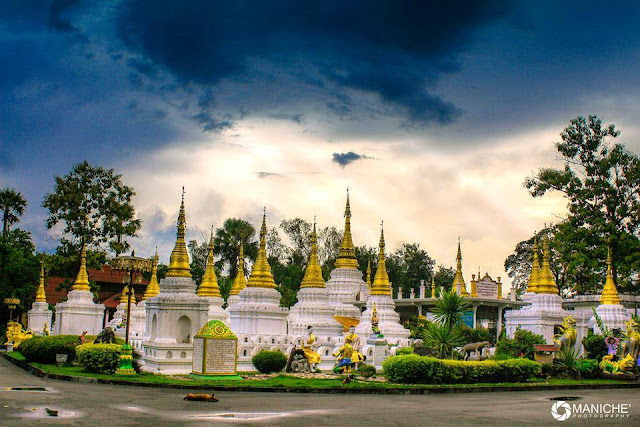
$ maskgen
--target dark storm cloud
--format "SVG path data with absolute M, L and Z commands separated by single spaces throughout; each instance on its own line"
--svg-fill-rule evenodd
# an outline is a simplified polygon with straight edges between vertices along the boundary
M 433 89 L 441 75 L 457 71 L 456 56 L 474 43 L 477 29 L 502 16 L 509 10 L 507 1 L 363 1 L 330 1 L 316 3 L 287 0 L 278 1 L 236 2 L 203 0 L 159 1 L 123 0 L 118 16 L 119 34 L 127 48 L 188 85 L 213 86 L 225 81 L 255 81 L 265 77 L 255 70 L 256 61 L 267 62 L 286 72 L 289 67 L 306 64 L 310 74 L 319 73 L 319 79 L 307 78 L 304 83 L 322 87 L 329 83 L 340 91 L 355 90 L 376 95 L 412 125 L 445 124 L 456 119 L 460 113 L 458 107 L 434 94 Z M 330 109 L 343 114 L 350 108 L 346 103 L 329 101 L 326 105 Z M 201 115 L 194 115 L 195 120 L 208 125 Z
M 356 152 L 351 151 L 344 153 L 333 153 L 332 157 L 332 161 L 344 168 L 346 166 L 358 160 L 365 159 L 373 159 L 373 157 L 356 153 Z

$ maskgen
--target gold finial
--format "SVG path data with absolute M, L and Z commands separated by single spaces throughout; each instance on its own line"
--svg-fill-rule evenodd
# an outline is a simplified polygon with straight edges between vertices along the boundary
M 35 302 L 46 302 L 45 288 L 44 283 L 45 280 L 44 267 L 43 263 L 41 263 L 41 267 L 39 281 L 39 285 L 36 294 Z
M 358 269 L 358 264 L 355 255 L 355 251 L 352 239 L 350 222 L 351 214 L 349 195 L 349 189 L 347 189 L 347 198 L 345 212 L 345 226 L 343 238 L 339 250 L 338 256 L 335 263 L 336 268 Z
M 314 216 L 314 221 L 311 244 L 311 253 L 308 265 L 307 266 L 304 277 L 301 283 L 301 288 L 325 288 L 325 283 L 322 276 L 322 270 L 319 262 L 317 250 L 317 239 L 315 218 Z
M 120 297 L 119 300 L 121 304 L 127 304 L 127 299 L 128 291 L 129 287 L 128 284 L 125 284 Z M 132 295 L 128 296 L 131 298 L 131 302 L 132 304 L 136 304 L 135 291 L 134 293 L 132 288 Z
M 435 279 L 433 275 L 432 274 L 431 287 L 431 298 L 436 298 L 436 288 Z
M 246 288 L 247 285 L 244 273 L 244 255 L 242 239 L 241 237 L 239 248 L 238 265 L 237 275 L 234 280 L 233 285 L 230 291 L 230 295 L 238 295 L 242 289 Z
M 182 193 L 182 199 L 177 222 L 177 237 L 175 245 L 170 257 L 170 264 L 168 268 L 166 276 L 169 277 L 184 277 L 191 278 L 190 267 L 190 262 L 185 241 L 185 236 L 186 218 L 184 202 L 184 196 L 185 192 L 183 186 Z
M 158 259 L 159 261 L 158 251 L 156 245 L 156 250 L 152 266 L 152 272 L 150 280 L 147 286 L 144 294 L 142 298 L 143 301 L 149 298 L 156 297 L 159 293 L 159 287 L 157 277 Z
M 276 285 L 274 281 L 270 266 L 267 259 L 266 250 L 266 236 L 267 232 L 266 223 L 266 206 L 263 212 L 263 219 L 260 234 L 260 243 L 258 255 L 254 264 L 247 286 L 249 287 L 276 288 Z
M 533 248 L 531 272 L 529 277 L 529 281 L 527 287 L 526 292 L 535 292 L 536 294 L 540 278 L 541 270 L 539 262 L 539 254 L 538 256 L 539 249 L 538 244 L 537 237 L 535 237 Z
M 390 284 L 386 268 L 385 251 L 384 253 L 385 243 L 383 229 L 381 229 L 381 234 L 379 246 L 378 263 L 377 268 L 371 289 L 371 295 L 387 295 L 391 296 L 392 292 L 391 284 Z
M 221 297 L 220 291 L 214 268 L 214 240 L 213 225 L 211 231 L 210 240 L 208 248 L 208 253 L 205 270 L 202 281 L 197 291 L 197 295 L 203 297 Z
M 458 237 L 458 247 L 456 261 L 457 259 L 457 264 L 456 271 L 452 287 L 453 291 L 457 291 L 459 284 L 460 286 L 460 295 L 466 297 L 470 296 L 466 289 L 466 285 L 463 277 L 462 270 L 462 265 L 461 244 L 460 237 Z
M 366 282 L 369 289 L 370 291 L 372 287 L 372 284 L 371 279 L 372 281 L 371 272 L 371 260 L 369 257 L 368 262 L 368 264 L 366 274 Z
M 558 288 L 553 275 L 550 268 L 550 253 L 549 240 L 547 236 L 543 237 L 543 261 L 538 282 L 536 288 L 536 293 L 541 294 L 559 294 Z
M 611 247 L 609 244 L 608 248 L 607 263 L 607 271 L 605 284 L 603 288 L 602 295 L 600 299 L 600 304 L 605 305 L 620 305 L 620 300 L 616 285 L 615 284 L 612 273 L 612 264 L 613 264 L 611 251 Z
M 77 290 L 88 291 L 90 290 L 89 286 L 89 282 L 87 270 L 86 265 L 86 243 L 83 242 L 81 253 L 81 257 L 80 259 L 81 263 L 79 271 L 76 280 L 73 285 L 72 290 Z

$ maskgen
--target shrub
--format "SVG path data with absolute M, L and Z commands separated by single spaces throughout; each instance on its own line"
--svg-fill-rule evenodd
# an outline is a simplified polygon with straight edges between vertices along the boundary
M 253 364 L 259 372 L 266 374 L 274 372 L 279 372 L 285 367 L 287 363 L 287 359 L 285 355 L 278 351 L 272 351 L 262 350 L 251 359 Z
M 557 353 L 553 363 L 558 366 L 561 370 L 567 374 L 572 377 L 576 377 L 579 375 L 578 364 L 579 363 L 578 352 L 573 348 L 569 347 Z
M 580 374 L 582 378 L 593 379 L 598 378 L 600 373 L 598 360 L 592 359 L 580 359 L 577 364 L 577 369 Z
M 421 337 L 424 341 L 425 346 L 430 348 L 441 358 L 452 358 L 456 357 L 455 348 L 465 344 L 463 336 L 458 327 L 450 327 L 446 325 L 441 325 L 432 323 L 429 324 Z
M 445 360 L 411 354 L 410 355 L 394 356 L 382 363 L 385 376 L 392 382 L 405 383 L 436 384 L 513 382 L 523 382 L 533 377 L 541 375 L 541 364 L 525 359 L 514 359 L 502 361 L 469 361 Z
M 401 355 L 412 354 L 413 352 L 413 348 L 409 347 L 401 347 L 403 348 L 398 348 L 396 351 L 396 355 Z
M 377 371 L 375 367 L 373 365 L 363 364 L 359 366 L 357 370 L 357 374 L 366 378 L 367 378 L 371 377 L 375 375 Z
M 119 365 L 118 359 L 122 345 L 114 344 L 95 344 L 89 343 L 80 345 L 76 349 L 77 358 L 80 365 L 84 367 L 86 371 L 96 373 L 113 374 L 117 369 Z
M 491 342 L 495 342 L 495 337 L 492 337 L 488 329 L 480 327 L 475 328 L 471 328 L 465 324 L 459 326 L 462 333 L 465 341 L 465 343 L 473 343 L 486 341 Z
M 607 346 L 604 340 L 606 336 L 598 334 L 590 334 L 582 339 L 582 343 L 584 347 L 585 351 L 590 359 L 597 359 L 599 362 L 608 352 Z
M 498 361 L 514 359 L 519 359 L 515 357 L 514 357 L 509 354 L 505 353 L 496 352 L 494 355 L 489 358 L 491 360 Z
M 47 364 L 52 364 L 56 363 L 56 354 L 68 354 L 67 362 L 72 361 L 76 356 L 76 348 L 80 343 L 80 337 L 76 335 L 57 335 L 55 336 L 49 336 L 35 337 L 25 341 L 21 344 L 19 350 L 29 362 L 37 362 Z
M 524 329 L 518 328 L 514 334 L 514 338 L 502 337 L 498 342 L 496 352 L 499 353 L 504 353 L 514 357 L 524 357 L 533 360 L 535 349 L 534 345 L 546 343 L 543 336 Z

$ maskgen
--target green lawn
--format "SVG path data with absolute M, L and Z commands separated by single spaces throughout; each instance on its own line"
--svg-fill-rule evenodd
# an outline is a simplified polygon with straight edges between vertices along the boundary
M 349 388 L 354 389 L 419 389 L 452 388 L 502 387 L 525 386 L 534 387 L 550 385 L 573 385 L 620 384 L 629 382 L 603 379 L 585 380 L 553 379 L 545 381 L 541 380 L 525 383 L 489 383 L 467 384 L 435 385 L 407 384 L 397 384 L 382 382 L 363 381 L 356 379 L 349 384 L 343 384 L 341 379 L 307 379 L 283 374 L 264 380 L 210 380 L 196 379 L 186 376 L 180 377 L 174 376 L 170 377 L 145 373 L 132 376 L 124 376 L 86 373 L 81 367 L 58 367 L 54 365 L 49 365 L 34 363 L 33 365 L 48 373 L 63 375 L 90 377 L 103 380 L 120 380 L 133 383 L 181 385 L 189 385 L 207 388 L 228 387 L 245 388 L 320 389 Z
M 8 352 L 7 355 L 12 358 L 16 360 L 22 361 L 26 361 L 26 359 L 21 353 L 17 351 L 12 351 L 14 352 Z

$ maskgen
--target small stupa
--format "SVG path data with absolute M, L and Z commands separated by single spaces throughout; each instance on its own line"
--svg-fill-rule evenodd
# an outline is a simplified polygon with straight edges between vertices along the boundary
M 359 293 L 367 287 L 366 283 L 362 280 L 362 273 L 359 269 L 351 233 L 351 210 L 348 189 L 345 210 L 345 225 L 343 238 L 339 250 L 334 269 L 330 274 L 330 279 L 325 283 L 329 293 L 329 303 L 335 308 L 335 315 L 342 317 L 360 319 L 360 311 L 354 304 Z
M 39 283 L 36 294 L 36 297 L 31 309 L 28 312 L 28 327 L 37 335 L 41 335 L 44 333 L 45 325 L 50 326 L 52 318 L 52 312 L 48 307 L 46 300 L 45 287 L 45 282 L 44 265 L 41 264 Z
M 157 276 L 157 271 L 159 258 L 156 246 L 156 251 L 152 263 L 152 268 L 150 280 L 140 301 L 134 305 L 132 303 L 132 311 L 130 327 L 130 345 L 137 351 L 142 351 L 142 342 L 145 336 L 146 324 L 146 300 L 156 296 L 159 292 L 159 288 Z
M 599 306 L 596 308 L 596 312 L 605 326 L 610 330 L 616 329 L 625 330 L 625 322 L 629 321 L 631 317 L 625 307 L 621 304 L 617 288 L 614 281 L 612 272 L 613 262 L 611 251 L 611 247 L 609 245 L 607 259 L 607 267 L 606 278 L 601 297 Z M 594 315 L 589 323 L 597 334 L 601 332 Z
M 156 373 L 177 374 L 188 374 L 192 371 L 193 337 L 207 321 L 209 306 L 209 300 L 196 295 L 196 282 L 191 278 L 189 258 L 185 241 L 186 219 L 183 188 L 182 200 L 178 216 L 176 242 L 170 258 L 170 262 L 166 276 L 159 284 L 159 292 L 156 296 L 146 299 L 146 327 L 145 338 L 142 343 L 144 364 L 143 370 Z
M 90 335 L 97 335 L 102 329 L 104 317 L 105 305 L 94 303 L 94 295 L 91 291 L 89 285 L 89 280 L 86 265 L 86 244 L 83 243 L 80 259 L 80 266 L 78 274 L 71 291 L 69 292 L 67 301 L 56 304 L 55 325 L 56 334 L 61 335 L 80 335 L 85 331 Z
M 343 328 L 334 318 L 334 308 L 328 303 L 329 298 L 318 257 L 316 226 L 314 221 L 311 244 L 311 253 L 304 277 L 297 295 L 298 302 L 292 307 L 288 317 L 289 329 L 289 334 L 294 337 L 304 337 L 308 327 L 312 325 L 317 344 L 335 345 L 337 337 L 342 335 Z M 321 356 L 325 353 L 320 352 Z
M 366 309 L 362 314 L 360 322 L 356 328 L 356 333 L 362 337 L 367 337 L 371 335 L 372 327 L 371 318 L 375 307 L 377 312 L 378 320 L 378 326 L 385 340 L 392 345 L 401 345 L 406 344 L 410 332 L 401 325 L 399 315 L 395 310 L 395 305 L 392 295 L 392 289 L 386 268 L 384 231 L 382 227 L 379 245 L 378 263 L 370 294 L 366 303 Z
M 466 285 L 464 279 L 462 271 L 462 261 L 461 246 L 460 239 L 458 239 L 458 247 L 456 261 L 456 271 L 452 286 L 452 289 L 456 291 L 460 295 L 465 297 L 469 297 L 469 294 L 466 289 Z
M 198 296 L 206 298 L 209 302 L 208 320 L 219 320 L 223 322 L 228 326 L 230 323 L 229 313 L 222 308 L 224 302 L 221 296 L 214 268 L 214 239 L 213 228 L 212 228 L 207 257 L 206 266 L 202 281 L 198 289 L 197 294 Z

